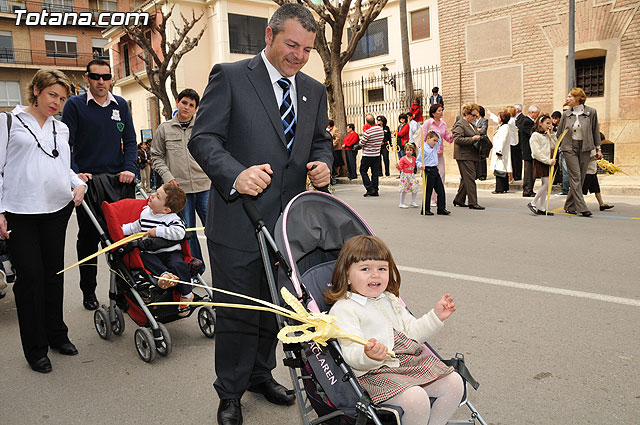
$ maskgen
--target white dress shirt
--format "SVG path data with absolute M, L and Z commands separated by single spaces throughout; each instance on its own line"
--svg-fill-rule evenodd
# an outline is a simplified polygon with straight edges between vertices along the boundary
M 294 114 L 297 118 L 297 93 L 295 75 L 291 77 L 286 77 L 282 76 L 276 68 L 271 64 L 267 58 L 264 50 L 261 52 L 261 56 L 264 62 L 267 69 L 278 106 L 279 107 L 281 106 L 283 99 L 284 92 L 280 86 L 280 85 L 276 82 L 282 78 L 287 78 L 291 83 L 290 89 L 290 93 L 293 105 Z
M 0 212 L 9 212 L 23 214 L 39 214 L 56 212 L 66 206 L 73 198 L 72 189 L 80 185 L 85 185 L 70 167 L 69 129 L 66 125 L 52 117 L 47 118 L 42 129 L 34 117 L 25 111 L 27 107 L 19 105 L 12 111 L 11 141 L 8 140 L 6 114 L 0 114 Z M 20 117 L 37 138 L 44 151 L 51 154 L 55 147 L 60 154 L 53 159 L 39 148 L 33 136 L 16 117 Z M 56 146 L 54 146 L 53 129 L 54 122 L 56 133 Z
M 111 92 L 108 92 L 107 98 L 104 103 L 105 104 L 101 104 L 95 99 L 90 90 L 86 92 L 87 94 L 87 105 L 91 99 L 92 100 L 98 105 L 104 108 L 108 107 L 111 103 L 112 102 L 118 103 L 117 101 Z

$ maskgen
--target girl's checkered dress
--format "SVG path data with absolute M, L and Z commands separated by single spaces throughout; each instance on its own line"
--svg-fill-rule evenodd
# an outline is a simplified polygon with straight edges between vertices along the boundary
M 381 403 L 399 394 L 412 386 L 423 386 L 432 382 L 443 376 L 450 374 L 455 369 L 446 365 L 429 351 L 426 346 L 408 337 L 403 333 L 394 329 L 394 345 L 393 349 L 400 363 L 399 367 L 392 368 L 385 365 L 377 369 L 372 370 L 357 378 L 360 384 L 368 393 L 374 403 Z

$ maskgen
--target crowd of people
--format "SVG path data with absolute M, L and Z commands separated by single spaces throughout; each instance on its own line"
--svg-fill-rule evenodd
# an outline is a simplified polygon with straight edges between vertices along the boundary
M 419 207 L 414 198 L 420 190 L 420 182 L 424 182 L 426 195 L 419 213 L 431 216 L 430 207 L 437 207 L 438 215 L 447 215 L 444 187 L 445 175 L 444 142 L 454 145 L 453 157 L 456 161 L 460 175 L 460 184 L 452 205 L 477 210 L 485 210 L 478 202 L 476 180 L 486 180 L 488 171 L 494 175 L 496 184 L 492 194 L 510 193 L 510 184 L 522 180 L 522 196 L 534 198 L 526 205 L 535 215 L 554 215 L 545 208 L 549 185 L 556 183 L 561 184 L 561 192 L 556 196 L 567 196 L 563 209 L 568 214 L 592 215 L 583 198 L 588 192 L 595 194 L 601 212 L 614 207 L 602 201 L 597 175 L 596 161 L 602 158 L 601 147 L 604 136 L 600 133 L 596 110 L 584 105 L 586 96 L 581 88 L 574 88 L 568 93 L 563 112 L 544 113 L 538 105 L 530 105 L 524 114 L 522 104 L 508 105 L 496 115 L 479 104 L 465 103 L 450 132 L 443 118 L 444 102 L 438 87 L 434 87 L 428 111 L 429 118 L 424 120 L 419 97 L 415 99 L 409 112 L 399 115 L 397 129 L 391 134 L 385 116 L 377 116 L 376 122 L 383 132 L 373 128 L 373 116 L 367 113 L 361 134 L 355 132 L 355 124 L 347 124 L 347 133 L 340 145 L 338 133 L 333 129 L 334 149 L 344 149 L 349 180 L 357 178 L 357 154 L 362 149 L 359 171 L 366 190 L 364 197 L 379 196 L 378 185 L 380 176 L 389 176 L 389 152 L 397 152 L 396 167 L 399 171 L 401 198 L 399 208 Z M 557 158 L 553 156 L 559 139 L 566 129 L 567 133 L 558 149 Z M 489 121 L 498 126 L 492 136 L 488 137 Z M 551 165 L 555 167 L 555 181 L 549 181 Z M 536 194 L 533 189 L 537 178 L 542 183 Z M 412 193 L 412 201 L 405 202 L 406 193 Z M 489 140 L 491 150 L 480 147 Z M 339 176 L 339 169 L 335 167 L 334 176 Z M 416 162 L 410 171 L 413 156 Z

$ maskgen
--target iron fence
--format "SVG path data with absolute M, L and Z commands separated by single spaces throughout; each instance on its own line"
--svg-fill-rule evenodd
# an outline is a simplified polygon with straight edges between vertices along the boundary
M 389 127 L 393 130 L 397 124 L 397 118 L 400 113 L 407 112 L 411 105 L 407 105 L 406 98 L 405 73 L 399 72 L 386 76 L 380 76 L 372 78 L 363 77 L 359 80 L 344 82 L 343 87 L 347 123 L 354 123 L 357 130 L 364 122 L 365 115 L 371 112 L 374 116 L 381 115 L 387 117 Z M 419 97 L 421 101 L 423 114 L 428 115 L 428 99 L 434 86 L 440 86 L 441 72 L 439 65 L 413 69 L 411 73 L 413 84 L 413 97 Z

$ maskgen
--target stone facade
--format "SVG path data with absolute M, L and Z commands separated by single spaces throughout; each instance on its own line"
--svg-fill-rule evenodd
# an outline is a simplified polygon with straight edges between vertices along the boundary
M 476 102 L 495 112 L 508 104 L 521 103 L 526 107 L 532 104 L 539 104 L 543 111 L 561 110 L 567 92 L 568 0 L 553 1 L 549 0 L 438 0 L 443 95 L 446 103 L 445 120 L 451 124 L 459 113 L 461 104 L 468 102 Z M 614 144 L 614 162 L 629 174 L 640 175 L 640 53 L 640 0 L 576 0 L 576 27 L 575 40 L 576 60 L 605 56 L 604 96 L 587 98 L 587 104 L 597 109 L 602 131 Z M 449 171 L 456 169 L 450 149 L 448 155 Z

